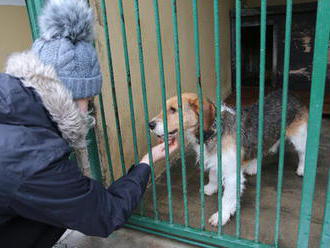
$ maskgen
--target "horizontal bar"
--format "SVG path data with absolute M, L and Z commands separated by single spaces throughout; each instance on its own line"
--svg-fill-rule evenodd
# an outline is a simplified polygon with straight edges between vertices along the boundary
M 266 19 L 267 17 L 266 12 L 267 4 L 267 0 L 261 0 L 261 10 L 260 23 L 261 21 L 260 30 L 260 70 L 259 79 L 260 77 L 259 84 L 259 101 L 258 124 L 258 141 L 257 164 L 257 173 L 256 196 L 256 205 L 255 228 L 255 241 L 258 242 L 259 240 L 260 218 L 260 207 L 261 185 L 261 169 L 262 165 L 263 145 L 264 110 L 264 98 L 265 76 L 265 69 L 266 37 Z
M 170 238 L 175 239 L 177 237 L 205 243 L 208 245 L 213 245 L 217 247 L 223 246 L 229 248 L 269 248 L 274 246 L 268 245 L 254 242 L 249 240 L 243 239 L 239 239 L 235 237 L 224 234 L 219 236 L 214 232 L 202 231 L 199 229 L 189 227 L 185 227 L 181 225 L 175 224 L 169 224 L 165 222 L 158 221 L 156 222 L 150 219 L 150 218 L 133 215 L 128 222 L 128 227 L 134 228 L 136 227 L 143 228 L 143 231 L 154 230 L 154 234 L 158 235 L 167 234 Z
M 285 35 L 285 47 L 284 58 L 283 81 L 283 86 L 282 107 L 281 124 L 280 143 L 279 160 L 278 173 L 277 196 L 276 215 L 275 228 L 274 241 L 275 247 L 279 247 L 280 224 L 281 202 L 282 193 L 283 171 L 284 163 L 285 145 L 286 123 L 287 113 L 288 91 L 289 72 L 290 58 L 291 31 L 292 15 L 292 0 L 287 0 L 286 16 Z
M 312 214 L 312 207 L 314 195 L 316 173 L 317 167 L 320 134 L 322 122 L 322 114 L 324 98 L 326 78 L 328 58 L 328 53 L 330 26 L 329 18 L 330 14 L 330 0 L 319 0 L 318 2 L 314 51 L 313 64 L 312 81 L 308 123 L 307 140 L 304 175 L 300 213 L 300 217 L 298 231 L 298 237 L 297 248 L 307 248 L 309 243 L 310 225 Z
M 187 182 L 185 156 L 185 144 L 184 131 L 183 120 L 182 101 L 181 78 L 180 62 L 179 41 L 178 29 L 177 14 L 177 5 L 176 0 L 171 0 L 172 11 L 172 15 L 173 31 L 174 38 L 175 58 L 176 80 L 177 91 L 178 109 L 179 116 L 180 144 L 181 165 L 182 177 L 182 188 L 183 192 L 184 212 L 184 218 L 185 226 L 188 227 L 189 225 L 189 211 L 188 207 L 187 188 Z
M 200 242 L 191 240 L 186 238 L 182 238 L 168 234 L 167 234 L 157 231 L 142 227 L 129 224 L 126 224 L 125 227 L 137 230 L 142 232 L 146 232 L 151 234 L 161 236 L 170 239 L 179 241 L 185 243 L 193 245 L 198 247 L 209 248 L 218 248 L 218 246 L 208 245 L 205 244 Z

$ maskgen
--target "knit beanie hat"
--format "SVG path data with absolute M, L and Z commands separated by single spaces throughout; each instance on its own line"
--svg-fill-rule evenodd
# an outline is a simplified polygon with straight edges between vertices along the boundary
M 39 18 L 40 38 L 35 41 L 32 47 L 33 52 L 37 54 L 42 62 L 46 64 L 51 65 L 55 68 L 57 75 L 63 83 L 72 93 L 74 99 L 78 99 L 91 97 L 97 95 L 101 92 L 102 78 L 96 51 L 92 43 L 94 39 L 94 29 L 93 31 L 94 17 L 92 11 L 85 0 L 48 0 Z

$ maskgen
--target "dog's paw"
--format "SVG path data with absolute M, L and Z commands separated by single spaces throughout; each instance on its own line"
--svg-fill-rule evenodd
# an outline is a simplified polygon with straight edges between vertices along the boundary
M 208 221 L 211 226 L 216 227 L 217 227 L 219 222 L 218 221 L 219 215 L 218 217 L 218 212 L 215 213 L 210 217 Z M 222 226 L 224 225 L 228 222 L 230 218 L 230 214 L 228 214 L 224 212 L 222 218 Z
M 211 196 L 213 194 L 217 192 L 218 188 L 218 186 L 214 184 L 210 184 L 210 183 L 204 186 L 204 191 L 205 195 Z
M 298 166 L 297 171 L 296 169 L 296 174 L 299 176 L 304 176 L 304 166 Z
M 210 217 L 208 221 L 210 225 L 215 226 L 213 227 L 217 227 L 218 225 L 218 212 L 215 213 Z
M 252 175 L 256 175 L 257 173 L 257 167 L 255 166 L 256 167 L 250 166 L 248 167 L 244 170 L 244 174 L 245 173 L 252 176 Z

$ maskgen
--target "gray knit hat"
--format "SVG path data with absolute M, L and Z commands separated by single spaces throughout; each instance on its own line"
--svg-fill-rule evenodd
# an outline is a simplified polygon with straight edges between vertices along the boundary
M 71 90 L 74 99 L 78 99 L 91 97 L 97 95 L 101 92 L 102 78 L 96 51 L 92 43 L 94 39 L 94 30 L 93 32 L 94 17 L 91 9 L 85 0 L 48 0 L 39 18 L 40 38 L 34 42 L 32 49 L 39 57 L 43 63 L 53 65 L 56 71 L 58 76 L 66 87 Z

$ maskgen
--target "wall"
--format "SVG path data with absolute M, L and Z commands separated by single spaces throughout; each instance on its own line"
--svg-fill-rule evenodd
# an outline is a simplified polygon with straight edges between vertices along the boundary
M 111 5 L 107 5 L 111 47 L 118 103 L 125 159 L 126 167 L 133 163 L 133 145 L 131 131 L 130 117 L 126 78 L 119 13 L 117 1 L 111 1 Z M 154 116 L 161 110 L 161 90 L 160 86 L 157 48 L 152 0 L 140 1 L 140 14 L 144 53 L 144 60 L 150 118 Z M 124 15 L 126 23 L 128 47 L 130 59 L 132 84 L 134 99 L 134 106 L 140 158 L 146 151 L 146 139 L 144 123 L 144 114 L 142 100 L 141 84 L 134 9 L 134 1 L 123 1 L 124 7 Z M 204 0 L 199 2 L 200 49 L 202 81 L 204 95 L 214 100 L 216 85 L 214 63 L 213 0 Z M 177 1 L 180 48 L 182 91 L 197 92 L 196 85 L 192 11 L 191 0 Z M 115 174 L 117 178 L 121 173 L 114 115 L 108 69 L 102 18 L 100 9 L 99 1 L 95 0 L 90 2 L 96 10 L 98 22 L 97 29 L 98 36 L 97 45 L 101 61 L 104 76 L 103 95 L 107 119 L 107 128 L 111 142 L 111 153 L 115 169 Z M 170 1 L 160 0 L 159 4 L 163 47 L 167 97 L 176 96 L 176 82 L 174 48 Z M 221 28 L 221 71 L 223 97 L 230 93 L 231 82 L 230 61 L 230 34 L 229 17 L 230 1 L 222 0 L 220 4 Z M 99 130 L 100 143 L 103 147 L 102 130 Z M 104 163 L 106 164 L 104 149 L 101 149 Z M 158 164 L 157 169 L 162 172 L 163 166 Z
M 4 70 L 5 63 L 7 56 L 13 52 L 21 51 L 27 49 L 31 46 L 32 42 L 31 32 L 30 30 L 29 23 L 25 6 L 14 6 L 0 5 L 0 28 L 1 32 L 0 39 L 0 73 Z

